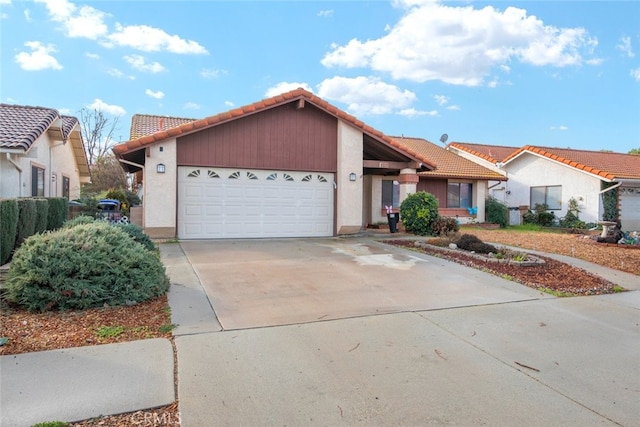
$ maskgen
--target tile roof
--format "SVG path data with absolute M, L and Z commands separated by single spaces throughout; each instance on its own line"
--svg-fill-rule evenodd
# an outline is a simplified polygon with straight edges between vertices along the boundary
M 90 172 L 78 119 L 71 116 L 60 115 L 56 109 L 41 107 L 0 104 L 0 149 L 11 150 L 28 151 L 33 143 L 43 134 L 53 129 L 56 137 L 60 135 L 64 140 L 70 141 L 80 177 L 90 177 Z
M 60 117 L 57 111 L 50 108 L 0 104 L 0 148 L 15 149 L 28 151 L 32 144 Z
M 594 151 L 534 146 L 527 145 L 519 149 L 504 160 L 505 164 L 526 153 L 531 153 L 554 160 L 572 167 L 610 180 L 623 179 L 640 179 L 640 156 L 636 155 L 602 151 Z
M 262 111 L 299 100 L 303 100 L 346 122 L 359 129 L 364 133 L 388 145 L 430 168 L 434 167 L 431 161 L 406 147 L 402 148 L 399 143 L 377 130 L 367 125 L 353 116 L 341 110 L 308 91 L 300 88 L 216 115 L 178 125 L 178 126 L 158 131 L 154 133 L 138 137 L 114 146 L 112 150 L 119 157 L 127 153 L 132 152 L 149 145 L 171 138 L 175 138 L 221 124 Z
M 130 135 L 130 139 L 133 140 L 160 131 L 179 126 L 183 124 L 192 122 L 198 120 L 191 118 L 185 118 L 165 116 L 138 114 L 132 116 Z
M 509 156 L 521 147 L 514 147 L 493 145 L 469 143 L 457 142 L 452 142 L 448 145 L 450 146 L 469 153 L 490 162 L 494 164 L 502 162 Z
M 436 166 L 434 170 L 419 173 L 419 175 L 424 176 L 444 178 L 461 178 L 487 180 L 507 180 L 507 178 L 501 174 L 486 168 L 474 162 L 454 153 L 427 140 L 419 138 L 401 137 L 391 137 L 397 142 L 403 146 L 420 154 L 425 157 L 430 159 Z

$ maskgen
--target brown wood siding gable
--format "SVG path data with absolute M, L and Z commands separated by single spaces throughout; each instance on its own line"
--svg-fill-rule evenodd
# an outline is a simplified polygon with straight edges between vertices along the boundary
M 438 206 L 441 208 L 447 208 L 447 187 L 448 181 L 445 179 L 426 179 L 421 177 L 417 185 L 417 191 L 424 191 L 434 195 L 438 201 Z
M 216 126 L 177 139 L 177 161 L 179 166 L 195 166 L 277 170 L 336 172 L 337 166 L 337 119 L 307 103 L 304 108 L 296 109 L 294 103 L 267 110 Z

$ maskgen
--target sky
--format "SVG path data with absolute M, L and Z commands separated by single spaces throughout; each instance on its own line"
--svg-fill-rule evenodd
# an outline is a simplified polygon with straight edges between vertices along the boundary
M 203 118 L 302 87 L 387 135 L 418 137 L 437 143 L 445 133 L 450 141 L 521 147 L 527 145 L 624 152 L 640 148 L 640 1 L 439 1 L 435 0 L 317 1 L 138 1 L 0 0 L 0 102 L 47 107 L 78 117 L 82 108 L 102 110 L 111 120 L 117 120 L 116 140 L 128 140 L 132 114 Z

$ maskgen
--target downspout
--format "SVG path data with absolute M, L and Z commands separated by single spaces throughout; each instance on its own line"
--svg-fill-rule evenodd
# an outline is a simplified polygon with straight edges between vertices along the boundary
M 8 161 L 12 164 L 18 172 L 19 176 L 19 197 L 22 197 L 22 173 L 23 171 L 21 166 L 11 157 L 11 153 L 6 153 L 6 157 Z

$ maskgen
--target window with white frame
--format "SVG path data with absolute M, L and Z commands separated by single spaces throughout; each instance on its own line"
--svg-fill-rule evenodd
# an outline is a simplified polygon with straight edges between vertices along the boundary
M 546 204 L 548 210 L 560 210 L 562 207 L 562 186 L 558 185 L 553 186 L 536 186 L 530 188 L 530 209 L 535 209 L 536 204 L 541 205 Z
M 391 206 L 395 208 L 399 208 L 399 184 L 397 181 L 387 180 L 382 180 L 382 207 Z
M 472 183 L 454 182 L 449 182 L 447 186 L 447 208 L 472 208 Z

